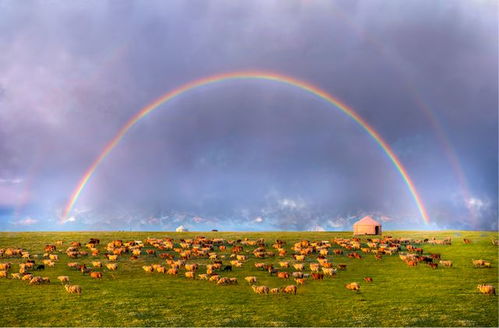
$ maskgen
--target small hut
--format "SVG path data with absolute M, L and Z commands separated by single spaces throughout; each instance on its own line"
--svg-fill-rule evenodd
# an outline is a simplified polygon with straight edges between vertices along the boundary
M 176 228 L 176 232 L 186 232 L 189 230 L 187 229 L 182 225 L 180 225 L 180 226 Z
M 376 221 L 370 216 L 365 216 L 365 217 L 353 224 L 353 230 L 354 235 L 381 235 L 382 231 L 382 227 L 381 224 Z

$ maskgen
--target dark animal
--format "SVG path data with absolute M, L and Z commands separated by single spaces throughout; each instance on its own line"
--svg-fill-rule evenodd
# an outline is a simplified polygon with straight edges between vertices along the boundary
M 223 269 L 223 271 L 232 271 L 232 266 L 230 265 L 226 265 Z
M 35 269 L 36 270 L 44 270 L 45 269 L 45 265 L 43 264 L 39 264 L 41 265 L 37 265 Z

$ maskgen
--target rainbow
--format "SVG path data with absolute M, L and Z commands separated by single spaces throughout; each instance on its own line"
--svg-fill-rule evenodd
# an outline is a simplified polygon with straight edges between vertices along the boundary
M 126 122 L 108 144 L 104 148 L 100 154 L 88 168 L 74 189 L 63 211 L 61 218 L 61 222 L 66 222 L 70 213 L 82 191 L 97 168 L 100 164 L 118 144 L 129 130 L 133 126 L 144 117 L 163 104 L 186 92 L 206 85 L 229 80 L 248 79 L 252 79 L 272 81 L 293 86 L 308 92 L 333 105 L 339 109 L 351 118 L 357 123 L 373 138 L 386 154 L 399 172 L 413 197 L 421 216 L 425 223 L 430 223 L 429 217 L 412 180 L 411 180 L 407 171 L 393 151 L 374 128 L 370 125 L 352 109 L 326 92 L 311 84 L 291 77 L 279 74 L 259 71 L 242 71 L 215 75 L 195 80 L 185 84 L 163 95 L 148 105 L 141 109 Z

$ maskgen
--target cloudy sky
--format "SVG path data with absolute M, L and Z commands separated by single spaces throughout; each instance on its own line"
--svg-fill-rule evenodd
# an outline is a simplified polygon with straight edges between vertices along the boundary
M 32 1 L 0 0 L 0 230 L 171 229 L 181 224 L 195 231 L 216 228 L 220 230 L 349 230 L 356 219 L 369 213 L 382 221 L 386 229 L 498 229 L 498 3 L 492 0 L 302 1 Z M 98 167 L 76 201 L 68 217 L 60 217 L 81 177 L 117 132 L 138 110 L 179 85 L 211 75 L 252 70 L 275 72 L 313 84 L 349 105 L 384 138 L 408 171 L 431 220 L 425 225 L 416 203 L 399 172 L 376 142 L 356 123 L 337 108 L 296 87 L 263 80 L 229 80 L 184 93 L 138 121 Z

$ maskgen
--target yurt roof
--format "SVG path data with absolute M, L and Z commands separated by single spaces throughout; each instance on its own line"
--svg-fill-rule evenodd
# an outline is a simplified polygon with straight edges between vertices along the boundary
M 370 216 L 365 216 L 365 217 L 353 224 L 356 225 L 380 225 L 378 226 L 382 225 L 376 221 Z

